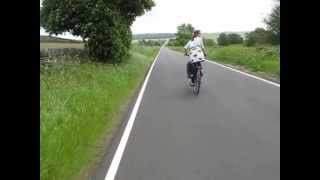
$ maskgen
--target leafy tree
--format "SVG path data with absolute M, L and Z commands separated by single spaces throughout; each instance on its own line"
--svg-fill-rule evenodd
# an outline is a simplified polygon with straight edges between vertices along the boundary
M 230 45 L 229 44 L 228 36 L 224 33 L 220 33 L 222 34 L 219 34 L 219 36 L 217 40 L 219 45 L 224 46 Z
M 42 20 L 41 16 L 40 17 L 40 29 L 42 26 Z M 41 13 L 42 7 L 40 7 L 40 15 L 41 15 Z
M 240 35 L 235 33 L 232 33 L 227 35 L 228 36 L 229 44 L 239 44 L 243 43 L 243 39 Z
M 127 55 L 131 42 L 132 35 L 130 27 L 135 19 L 135 17 L 142 15 L 146 10 L 150 10 L 155 4 L 152 0 L 44 0 L 40 15 L 41 24 L 49 34 L 60 34 L 67 31 L 76 36 L 80 36 L 84 39 L 88 39 L 85 42 L 87 48 L 90 56 L 102 61 L 111 60 L 115 61 L 123 59 Z
M 251 32 L 246 34 L 246 43 L 244 43 L 248 46 L 251 46 L 257 44 L 275 44 L 276 38 L 274 34 L 270 31 L 266 30 L 262 28 L 256 28 L 255 30 Z
M 256 44 L 256 41 L 254 36 L 253 33 L 249 32 L 251 33 L 246 33 L 245 36 L 246 36 L 245 45 L 248 46 L 252 46 Z
M 280 41 L 280 0 L 277 0 L 277 2 L 270 15 L 266 18 L 265 18 L 264 22 L 267 24 L 268 30 L 270 30 L 275 36 L 273 40 L 274 43 L 279 43 Z
M 190 24 L 181 24 L 181 25 L 177 27 L 176 41 L 176 45 L 185 45 L 191 38 L 193 30 L 194 32 L 194 27 Z

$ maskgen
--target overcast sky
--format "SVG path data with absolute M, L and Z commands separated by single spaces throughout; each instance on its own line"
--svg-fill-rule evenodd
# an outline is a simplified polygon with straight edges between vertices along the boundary
M 199 29 L 203 32 L 212 32 L 235 31 L 249 31 L 253 30 L 257 27 L 265 27 L 263 21 L 264 17 L 270 13 L 275 3 L 275 0 L 155 0 L 156 6 L 142 16 L 137 18 L 131 28 L 133 33 L 175 33 L 178 25 L 184 23 L 190 23 L 197 29 Z M 45 34 L 43 30 L 40 30 L 40 34 Z M 68 34 L 64 35 L 68 37 Z

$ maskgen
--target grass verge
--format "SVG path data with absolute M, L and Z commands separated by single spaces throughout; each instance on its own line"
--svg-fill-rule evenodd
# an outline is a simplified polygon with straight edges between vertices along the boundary
M 123 105 L 126 104 L 144 77 L 150 64 L 151 64 L 160 47 L 140 47 L 137 45 L 133 45 L 130 58 L 124 62 L 115 67 L 109 64 L 104 64 L 92 62 L 87 62 L 80 64 L 70 64 L 57 68 L 53 67 L 46 72 L 43 72 L 40 77 L 40 104 L 41 108 L 40 113 L 41 122 L 40 126 L 40 178 L 43 180 L 51 180 L 53 179 L 66 180 L 72 179 L 79 176 L 80 172 L 88 166 L 96 156 L 99 150 L 97 146 L 101 139 L 112 132 L 119 120 L 119 114 Z
M 279 80 L 280 78 L 280 48 L 276 46 L 268 46 L 268 45 L 252 47 L 246 47 L 242 45 L 229 45 L 231 46 L 219 47 L 206 47 L 207 51 L 208 59 L 213 59 L 218 62 L 223 64 L 230 65 L 235 68 L 249 72 L 253 72 L 258 75 L 267 78 Z M 169 46 L 170 49 L 181 52 L 185 52 L 184 51 L 183 47 L 173 46 Z

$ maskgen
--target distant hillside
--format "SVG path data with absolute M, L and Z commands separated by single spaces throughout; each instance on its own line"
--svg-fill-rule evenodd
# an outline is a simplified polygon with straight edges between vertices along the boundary
M 175 34 L 173 33 L 147 33 L 145 34 L 133 34 L 133 40 L 148 39 L 161 39 L 174 38 L 175 36 Z
M 212 39 L 217 40 L 218 37 L 220 33 L 223 33 L 221 32 L 216 32 L 218 33 L 202 33 L 204 38 Z M 247 33 L 247 31 L 242 31 L 244 32 L 224 32 L 224 33 L 228 34 L 233 33 L 240 34 L 238 35 L 242 36 L 242 38 L 245 38 L 245 33 Z
M 175 34 L 173 33 L 147 33 L 143 34 L 133 34 L 133 40 L 150 39 L 160 39 L 175 38 Z M 207 38 L 216 40 L 221 32 L 218 32 L 214 33 L 202 33 L 204 38 Z M 236 33 L 243 37 L 244 39 L 246 31 L 242 31 L 244 32 L 223 32 L 227 34 L 233 33 Z
M 147 33 L 143 34 L 133 34 L 132 40 L 152 39 L 163 39 L 174 38 L 176 37 L 174 33 Z M 76 43 L 82 43 L 82 41 L 78 40 L 73 40 L 55 37 L 44 36 L 40 36 L 40 42 L 57 42 Z M 216 40 L 218 37 L 220 33 L 220 32 L 216 33 L 202 33 L 204 38 L 207 38 Z M 245 37 L 245 33 L 248 33 L 246 32 L 223 32 L 228 34 L 231 33 L 236 33 L 240 35 L 244 38 Z
M 40 36 L 40 42 L 52 42 L 67 43 L 82 43 L 82 41 L 78 40 L 73 40 L 61 38 L 55 37 L 44 36 Z

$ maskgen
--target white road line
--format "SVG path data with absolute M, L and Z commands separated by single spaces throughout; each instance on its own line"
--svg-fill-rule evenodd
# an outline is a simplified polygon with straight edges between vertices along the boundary
M 105 180 L 114 180 L 116 174 L 121 160 L 123 154 L 129 137 L 131 131 L 140 105 L 142 100 L 143 95 L 148 81 L 151 73 L 155 64 L 158 59 L 158 55 L 159 56 L 162 49 L 166 43 L 160 48 L 160 49 L 158 54 L 152 64 L 147 75 L 139 94 L 133 109 L 130 116 L 127 124 L 118 146 L 115 154 L 112 161 L 107 173 L 105 177 Z
M 271 84 L 280 88 L 280 84 L 275 83 L 259 77 L 243 72 L 239 70 L 234 69 L 230 67 L 228 67 L 219 63 L 209 60 L 206 61 L 217 65 L 228 69 L 242 74 L 256 79 L 263 81 L 267 83 Z

